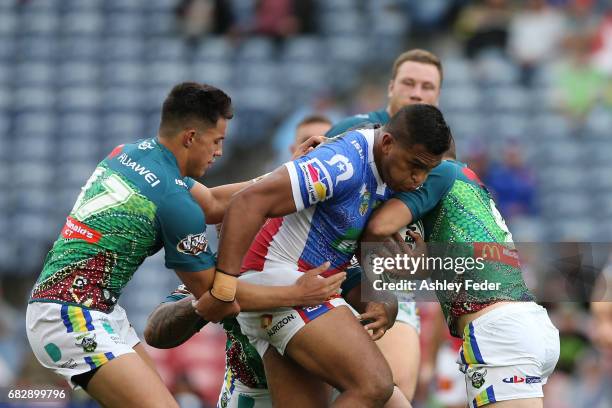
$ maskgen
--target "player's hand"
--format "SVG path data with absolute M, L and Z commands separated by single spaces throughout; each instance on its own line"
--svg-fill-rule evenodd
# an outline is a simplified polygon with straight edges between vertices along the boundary
M 326 278 L 318 276 L 330 267 L 330 262 L 326 262 L 318 267 L 307 271 L 298 279 L 294 285 L 296 292 L 296 299 L 299 299 L 299 303 L 295 306 L 316 306 L 326 301 L 337 294 L 342 283 L 346 278 L 346 272 L 340 272 Z
M 294 152 L 291 160 L 294 160 L 312 151 L 316 147 L 320 144 L 326 140 L 325 136 L 311 136 L 311 137 L 299 145 Z
M 212 322 L 219 322 L 225 318 L 236 317 L 240 311 L 240 307 L 237 301 L 229 302 L 225 302 L 217 299 L 208 291 L 203 294 L 198 301 L 194 301 L 193 305 L 197 314 L 206 320 Z
M 367 331 L 372 330 L 371 336 L 374 341 L 378 340 L 384 335 L 386 331 L 392 327 L 395 321 L 395 315 L 397 311 L 396 309 L 394 314 L 392 308 L 387 303 L 381 302 L 368 302 L 365 313 L 364 313 L 359 316 L 359 320 L 363 322 L 369 322 L 363 326 Z

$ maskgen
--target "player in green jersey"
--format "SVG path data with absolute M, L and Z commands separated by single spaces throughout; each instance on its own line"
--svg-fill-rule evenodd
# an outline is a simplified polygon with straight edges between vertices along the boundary
M 383 109 L 346 118 L 337 123 L 325 134 L 329 137 L 334 137 L 351 129 L 376 124 L 385 125 L 395 113 L 404 106 L 417 103 L 424 103 L 437 106 L 439 100 L 443 76 L 442 64 L 437 56 L 427 51 L 419 49 L 413 49 L 400 54 L 394 62 L 388 88 L 388 105 Z M 393 378 L 395 384 L 408 400 L 413 399 L 419 374 L 420 352 L 419 336 L 420 322 L 416 305 L 410 294 L 398 294 L 400 298 L 399 310 L 396 323 L 377 343 L 392 370 Z
M 221 156 L 227 123 L 232 116 L 231 99 L 222 91 L 212 86 L 194 83 L 183 83 L 174 87 L 164 102 L 158 137 L 116 147 L 98 166 L 83 188 L 56 242 L 46 258 L 43 270 L 32 291 L 26 318 L 28 339 L 40 363 L 66 378 L 72 386 L 81 386 L 102 405 L 110 407 L 175 407 L 176 403 L 161 381 L 122 309 L 117 302 L 123 288 L 145 258 L 164 248 L 166 266 L 174 270 L 192 292 L 199 297 L 205 316 L 211 320 L 217 319 L 215 312 L 207 315 L 206 296 L 202 296 L 212 285 L 215 261 L 208 245 L 205 233 L 206 223 L 220 223 L 231 195 L 249 183 L 242 183 L 209 189 L 191 179 L 203 175 L 217 157 Z M 268 308 L 270 298 L 281 296 L 285 291 L 280 287 L 259 291 L 260 287 L 241 284 L 239 296 L 244 296 L 244 309 Z M 240 310 L 236 301 L 225 303 L 221 309 L 235 314 Z
M 523 280 L 517 253 L 512 240 L 512 236 L 489 193 L 476 174 L 464 164 L 455 160 L 453 148 L 445 156 L 444 161 L 431 172 L 423 185 L 415 191 L 399 194 L 387 202 L 370 220 L 363 240 L 367 242 L 382 241 L 406 225 L 422 219 L 425 229 L 425 238 L 428 243 L 443 245 L 455 255 L 484 259 L 483 267 L 467 268 L 459 274 L 451 270 L 441 276 L 431 275 L 444 283 L 463 284 L 458 291 L 441 289 L 436 291 L 451 332 L 454 336 L 463 338 L 463 345 L 457 362 L 465 374 L 469 405 L 474 408 L 490 404 L 501 407 L 526 408 L 543 406 L 542 386 L 555 367 L 559 354 L 559 337 L 545 310 L 535 303 Z M 492 287 L 479 285 L 488 281 L 499 284 Z

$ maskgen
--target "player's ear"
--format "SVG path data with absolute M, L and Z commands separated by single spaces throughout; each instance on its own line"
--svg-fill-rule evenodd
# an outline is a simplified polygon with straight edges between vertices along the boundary
M 395 142 L 395 139 L 390 133 L 386 132 L 382 134 L 381 148 L 382 152 L 386 155 L 387 154 L 389 154 Z
M 389 82 L 388 87 L 388 92 L 387 97 L 390 98 L 393 90 L 393 86 L 394 82 L 392 78 Z
M 192 128 L 188 128 L 183 131 L 181 136 L 182 138 L 182 143 L 184 147 L 189 148 L 193 143 L 193 141 L 197 134 L 196 130 Z

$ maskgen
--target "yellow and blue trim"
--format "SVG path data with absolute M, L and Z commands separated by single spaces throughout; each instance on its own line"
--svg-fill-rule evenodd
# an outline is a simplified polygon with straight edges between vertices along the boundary
M 484 390 L 473 399 L 473 408 L 478 408 L 488 404 L 496 402 L 496 400 L 492 385 Z
M 474 327 L 472 323 L 469 324 L 464 331 L 463 342 L 463 346 L 460 355 L 462 362 L 469 365 L 474 364 L 486 364 L 483 358 L 476 340 L 474 332 Z
M 61 317 L 68 333 L 75 332 L 83 332 L 92 331 L 95 329 L 92 323 L 92 318 L 89 310 L 76 306 L 62 305 L 61 312 Z
M 97 368 L 115 358 L 114 354 L 111 352 L 106 352 L 108 353 L 103 353 L 91 356 L 88 356 L 84 357 L 85 362 L 89 365 L 92 370 Z

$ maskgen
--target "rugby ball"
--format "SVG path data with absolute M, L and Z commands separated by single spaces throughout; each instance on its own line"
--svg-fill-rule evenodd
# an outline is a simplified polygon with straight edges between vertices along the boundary
M 408 243 L 411 249 L 414 249 L 416 244 L 415 241 L 408 233 L 409 230 L 414 232 L 420 235 L 425 239 L 424 227 L 422 222 L 423 221 L 419 220 L 416 222 L 408 225 L 400 229 L 398 232 L 404 241 L 404 242 Z

